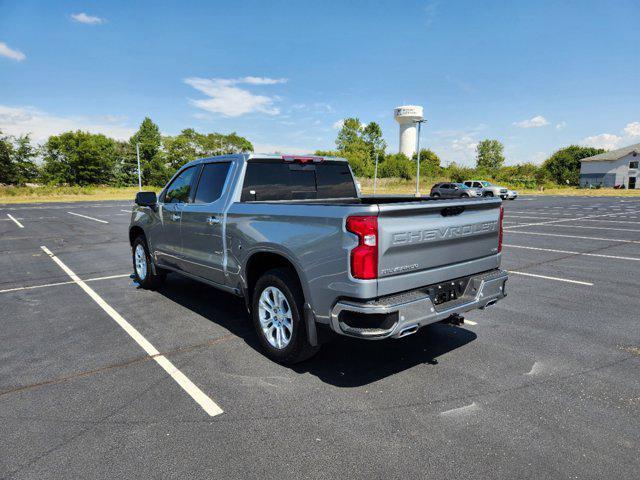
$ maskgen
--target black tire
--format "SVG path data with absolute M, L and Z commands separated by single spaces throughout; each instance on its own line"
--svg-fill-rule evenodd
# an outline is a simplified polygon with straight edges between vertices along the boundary
M 318 353 L 319 347 L 310 346 L 307 337 L 307 331 L 303 316 L 304 296 L 294 272 L 289 269 L 277 268 L 265 272 L 258 280 L 253 291 L 252 308 L 252 319 L 261 347 L 268 357 L 279 363 L 289 365 L 303 361 Z M 259 303 L 262 294 L 268 287 L 275 287 L 283 293 L 291 310 L 292 324 L 292 332 L 288 343 L 283 349 L 272 346 L 263 331 L 260 320 Z
M 432 196 L 434 198 L 439 198 L 441 195 L 440 194 L 436 192 L 437 193 L 433 193 Z
M 155 273 L 145 237 L 141 235 L 134 240 L 132 247 L 132 255 L 134 275 L 134 280 L 141 288 L 152 290 L 157 289 L 164 281 L 166 277 L 166 272 L 158 268 L 155 268 L 156 273 Z M 146 261 L 146 273 L 143 279 L 136 264 L 136 253 L 139 246 L 143 248 Z
M 469 195 L 465 193 L 463 194 L 461 194 L 461 198 L 469 198 Z
M 494 196 L 493 192 L 485 192 L 484 196 L 487 197 L 494 197 Z

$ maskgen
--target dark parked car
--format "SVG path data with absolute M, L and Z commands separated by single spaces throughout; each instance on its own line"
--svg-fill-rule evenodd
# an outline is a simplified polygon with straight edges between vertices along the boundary
M 468 187 L 466 185 L 459 183 L 437 183 L 431 188 L 430 196 L 436 198 L 442 197 L 443 198 L 457 198 L 482 197 L 482 190 Z

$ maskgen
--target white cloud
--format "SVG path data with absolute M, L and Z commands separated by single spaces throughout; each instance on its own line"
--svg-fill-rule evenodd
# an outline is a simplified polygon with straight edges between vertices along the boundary
M 628 123 L 624 129 L 625 134 L 629 136 L 630 137 L 635 137 L 640 136 L 640 122 L 630 122 L 632 123 Z
M 544 116 L 539 115 L 529 119 L 518 122 L 513 122 L 514 125 L 520 128 L 536 128 L 545 126 L 549 124 L 548 120 Z
M 73 21 L 84 24 L 89 25 L 98 25 L 106 22 L 106 20 L 97 16 L 89 15 L 85 13 L 79 13 L 75 14 L 71 14 L 70 16 Z
M 559 122 L 561 123 L 556 124 L 555 129 L 558 130 L 562 130 L 567 126 L 566 121 Z
M 344 123 L 344 119 L 341 119 L 336 121 L 332 124 L 332 128 L 336 130 L 340 130 L 343 127 Z
M 275 116 L 281 112 L 274 104 L 279 98 L 275 96 L 256 95 L 245 89 L 236 86 L 240 84 L 261 85 L 270 85 L 287 82 L 287 79 L 273 79 L 261 77 L 247 77 L 235 79 L 226 79 L 214 78 L 210 79 L 195 77 L 184 79 L 185 83 L 206 95 L 208 99 L 190 100 L 191 104 L 205 111 L 222 114 L 227 117 L 238 117 L 250 113 L 257 112 Z
M 454 139 L 451 146 L 452 150 L 465 153 L 474 152 L 479 142 L 470 135 L 465 135 L 461 137 Z
M 3 133 L 17 136 L 29 133 L 34 141 L 39 142 L 45 141 L 49 136 L 72 130 L 81 130 L 93 133 L 101 133 L 114 138 L 124 140 L 129 138 L 136 130 L 126 126 L 120 122 L 112 122 L 101 119 L 92 119 L 85 117 L 63 117 L 50 114 L 39 110 L 33 107 L 11 107 L 0 104 L 0 129 Z
M 19 62 L 25 60 L 26 56 L 24 53 L 18 50 L 10 48 L 6 43 L 0 41 L 0 57 L 5 57 Z
M 275 79 L 264 77 L 247 76 L 242 78 L 234 80 L 238 83 L 243 83 L 257 85 L 269 85 L 286 83 L 288 80 L 284 78 Z
M 617 148 L 623 139 L 617 135 L 606 133 L 601 134 L 584 138 L 581 143 L 585 144 L 585 145 L 597 148 L 601 148 L 609 150 Z

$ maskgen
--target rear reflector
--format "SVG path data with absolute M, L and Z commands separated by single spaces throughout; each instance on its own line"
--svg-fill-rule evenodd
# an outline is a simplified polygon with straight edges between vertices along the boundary
M 499 223 L 499 227 L 498 248 L 498 252 L 502 252 L 503 234 L 503 227 L 504 209 L 502 205 L 500 207 Z
M 378 268 L 378 249 L 377 245 L 378 225 L 377 216 L 349 216 L 346 222 L 346 230 L 358 236 L 359 244 L 351 252 L 351 273 L 354 278 L 363 279 L 376 279 Z

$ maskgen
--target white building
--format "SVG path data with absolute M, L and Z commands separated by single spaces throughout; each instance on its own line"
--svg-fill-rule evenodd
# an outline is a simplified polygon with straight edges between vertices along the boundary
M 394 119 L 398 122 L 400 127 L 399 136 L 399 152 L 404 154 L 410 159 L 416 151 L 417 128 L 415 122 L 423 119 L 423 106 L 407 105 L 404 106 L 396 107 L 394 110 Z
M 634 189 L 640 188 L 640 171 L 639 167 L 640 155 L 640 143 L 626 147 L 585 158 L 581 160 L 580 181 L 580 186 L 595 186 L 600 185 L 604 187 L 611 187 L 624 185 L 625 188 Z

